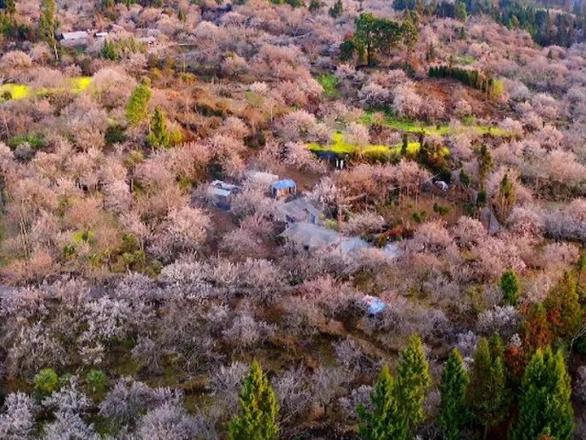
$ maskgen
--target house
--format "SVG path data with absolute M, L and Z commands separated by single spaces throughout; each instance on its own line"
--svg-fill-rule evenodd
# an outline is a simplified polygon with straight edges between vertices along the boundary
M 240 189 L 237 185 L 230 184 L 220 180 L 213 180 L 209 185 L 207 189 L 207 193 L 208 197 L 212 200 L 215 205 L 223 209 L 230 209 L 233 195 L 237 193 Z
M 279 176 L 271 173 L 253 170 L 245 172 L 246 179 L 252 183 L 264 186 L 265 188 L 268 187 L 274 183 L 279 180 Z
M 367 311 L 368 315 L 373 316 L 379 315 L 381 313 L 386 309 L 387 305 L 384 301 L 377 297 L 375 297 L 370 295 L 366 295 L 362 297 L 361 302 L 363 306 Z
M 88 32 L 84 31 L 76 31 L 72 32 L 64 32 L 61 34 L 61 38 L 60 42 L 62 46 L 71 48 L 78 47 L 84 47 L 88 45 L 89 41 L 89 36 Z
M 435 186 L 444 192 L 448 191 L 449 187 L 447 183 L 443 181 L 439 180 L 438 180 L 434 182 Z
M 283 179 L 275 182 L 270 185 L 271 196 L 275 198 L 285 197 L 296 194 L 297 190 L 296 183 L 291 179 Z
M 300 197 L 279 205 L 275 216 L 277 220 L 288 223 L 306 222 L 316 225 L 320 222 L 321 213 L 306 197 Z
M 367 242 L 358 237 L 346 237 L 333 230 L 307 222 L 299 222 L 291 225 L 281 234 L 284 238 L 301 246 L 308 250 L 315 250 L 324 248 L 328 248 L 339 251 L 343 257 L 350 256 L 362 249 L 371 247 Z

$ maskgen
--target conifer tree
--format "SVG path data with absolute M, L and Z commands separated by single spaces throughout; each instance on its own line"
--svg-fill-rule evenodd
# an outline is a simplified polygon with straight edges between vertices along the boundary
M 408 346 L 401 353 L 397 370 L 397 376 L 396 397 L 400 412 L 407 426 L 408 431 L 412 434 L 416 427 L 425 419 L 424 404 L 425 398 L 428 390 L 431 385 L 431 376 L 429 370 L 429 366 L 421 339 L 418 335 L 414 335 L 409 338 Z
M 455 18 L 461 21 L 466 21 L 468 15 L 467 13 L 467 9 L 465 1 L 461 0 L 457 0 L 455 4 Z
M 553 335 L 550 323 L 548 319 L 546 310 L 543 304 L 534 304 L 529 309 L 523 323 L 522 333 L 524 345 L 529 348 L 533 349 L 547 347 L 553 340 Z
M 571 403 L 571 383 L 562 353 L 559 349 L 555 355 L 548 346 L 544 349 L 538 349 L 527 366 L 523 377 L 520 394 L 518 418 L 512 430 L 511 440 L 532 440 L 540 437 L 551 438 L 558 440 L 570 440 L 574 429 L 573 410 Z
M 438 421 L 445 440 L 459 440 L 462 438 L 461 433 L 466 424 L 468 419 L 466 399 L 466 391 L 469 381 L 469 376 L 464 365 L 461 355 L 457 349 L 453 349 L 446 363 L 442 376 L 442 381 L 440 385 L 441 401 Z
M 337 0 L 334 5 L 330 8 L 328 12 L 331 17 L 334 18 L 338 18 L 343 12 L 343 5 L 341 0 Z
M 505 174 L 502 179 L 499 185 L 499 190 L 495 202 L 496 213 L 501 221 L 506 221 L 509 216 L 514 205 L 516 200 L 516 192 L 514 184 L 508 176 L 508 174 Z
M 257 361 L 253 361 L 248 375 L 244 381 L 240 393 L 240 410 L 238 415 L 234 416 L 229 425 L 228 436 L 228 440 L 277 440 L 279 437 L 279 430 L 278 419 L 279 407 L 276 395 L 268 379 Z
M 0 0 L 0 9 L 1 9 L 5 10 L 7 14 L 14 14 L 16 11 L 16 4 L 15 0 Z
M 148 116 L 148 106 L 151 96 L 151 92 L 148 80 L 144 80 L 136 86 L 131 95 L 126 108 L 126 114 L 129 124 L 133 126 L 138 126 L 141 122 L 145 121 Z
M 503 299 L 506 304 L 514 306 L 517 304 L 519 293 L 520 288 L 518 278 L 514 271 L 508 270 L 502 274 L 500 282 L 500 287 L 503 295 Z
M 159 147 L 166 148 L 170 146 L 171 142 L 171 136 L 169 131 L 167 127 L 167 120 L 165 115 L 163 111 L 160 107 L 157 107 L 151 119 L 150 133 L 147 139 L 148 144 L 152 147 Z
M 484 439 L 487 436 L 489 429 L 502 421 L 507 414 L 508 402 L 506 383 L 506 372 L 502 354 L 503 350 L 502 344 L 496 339 L 492 341 L 492 348 L 486 338 L 481 338 L 478 343 L 474 359 L 467 396 L 468 404 L 477 423 L 484 427 Z
M 368 411 L 363 405 L 359 405 L 357 410 L 359 417 L 359 435 L 362 440 L 381 440 L 394 439 L 399 440 L 408 439 L 405 421 L 400 414 L 395 396 L 395 384 L 389 368 L 386 364 L 382 369 L 372 391 L 371 395 L 372 411 Z
M 544 304 L 547 311 L 548 321 L 553 332 L 556 336 L 565 339 L 573 338 L 584 324 L 583 312 L 577 287 L 577 281 L 575 276 L 571 272 L 566 272 L 558 284 L 549 292 Z
M 494 165 L 490 151 L 486 145 L 482 145 L 477 155 L 478 168 L 478 172 L 479 176 L 480 186 L 483 191 L 484 188 L 484 182 L 488 174 L 492 169 Z
M 55 59 L 58 59 L 56 33 L 58 26 L 58 22 L 56 14 L 57 12 L 57 6 L 55 0 L 41 0 L 41 15 L 39 21 L 39 33 L 42 40 L 45 41 L 54 52 Z

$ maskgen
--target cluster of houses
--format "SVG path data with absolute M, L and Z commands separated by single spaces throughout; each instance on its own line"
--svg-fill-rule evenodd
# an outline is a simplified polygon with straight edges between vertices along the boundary
M 274 218 L 284 224 L 286 229 L 280 235 L 285 239 L 309 250 L 328 249 L 339 252 L 345 258 L 354 258 L 358 251 L 372 247 L 368 242 L 357 236 L 345 236 L 334 230 L 324 226 L 324 213 L 299 191 L 296 182 L 291 179 L 282 179 L 271 173 L 252 171 L 247 174 L 247 178 L 258 185 L 265 186 L 267 195 L 279 201 L 275 209 Z M 243 190 L 240 186 L 220 180 L 214 180 L 207 186 L 207 195 L 216 207 L 226 210 L 230 210 L 233 198 Z M 383 312 L 388 305 L 379 298 L 366 295 L 360 301 L 361 306 L 368 315 L 375 316 Z M 399 249 L 397 245 L 391 243 L 381 250 L 391 258 L 399 256 Z
M 291 179 L 281 179 L 274 174 L 252 171 L 248 173 L 247 178 L 258 184 L 266 185 L 267 195 L 279 201 L 273 215 L 274 219 L 284 224 L 285 228 L 281 235 L 285 239 L 301 246 L 308 250 L 331 249 L 339 252 L 344 258 L 351 257 L 361 250 L 373 247 L 368 242 L 358 236 L 346 236 L 324 225 L 324 213 L 312 203 L 309 199 L 299 192 L 295 181 Z M 208 185 L 207 192 L 208 196 L 218 208 L 230 210 L 233 198 L 242 190 L 240 186 L 219 180 L 214 180 Z M 396 258 L 400 253 L 397 244 L 391 243 L 381 250 L 391 258 Z

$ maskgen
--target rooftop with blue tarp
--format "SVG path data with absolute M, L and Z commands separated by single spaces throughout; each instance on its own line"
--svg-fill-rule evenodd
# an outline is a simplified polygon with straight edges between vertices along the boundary
M 369 315 L 376 315 L 382 313 L 386 309 L 387 305 L 384 301 L 377 297 L 372 296 L 368 295 L 363 296 L 363 301 L 365 305 Z
M 275 182 L 270 186 L 275 189 L 280 190 L 291 188 L 295 188 L 296 186 L 296 182 L 291 179 L 283 179 Z

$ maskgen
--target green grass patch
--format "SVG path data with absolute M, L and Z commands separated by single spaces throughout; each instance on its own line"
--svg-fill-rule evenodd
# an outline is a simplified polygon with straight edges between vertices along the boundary
M 317 152 L 330 152 L 338 154 L 355 154 L 375 158 L 396 158 L 400 157 L 402 150 L 402 144 L 391 145 L 372 144 L 361 146 L 347 142 L 343 133 L 338 131 L 333 134 L 330 143 L 326 145 L 315 143 L 309 143 L 307 147 L 310 151 Z M 418 141 L 409 141 L 407 147 L 407 155 L 416 155 L 419 151 L 421 146 Z M 449 148 L 443 147 L 440 153 L 444 156 L 449 155 Z
M 465 55 L 459 55 L 455 57 L 455 60 L 456 64 L 469 65 L 470 65 L 476 62 L 476 58 L 474 56 L 467 54 L 463 54 Z
M 431 125 L 423 123 L 419 121 L 414 121 L 396 118 L 385 114 L 383 125 L 395 130 L 410 133 L 422 133 L 425 135 L 438 135 L 442 136 L 450 133 L 450 126 L 446 124 Z M 371 125 L 375 123 L 375 113 L 371 111 L 367 111 L 361 118 L 361 122 L 367 125 Z
M 44 136 L 38 133 L 27 133 L 29 134 L 17 135 L 13 137 L 8 140 L 8 145 L 13 149 L 24 143 L 29 143 L 30 147 L 36 150 L 42 149 L 46 146 L 46 142 Z
M 390 115 L 384 115 L 383 125 L 397 131 L 416 134 L 422 133 L 427 136 L 435 135 L 442 136 L 450 135 L 458 133 L 460 129 L 451 126 L 447 124 L 440 124 L 434 125 L 430 124 L 426 124 L 420 121 L 415 121 L 396 118 Z M 510 137 L 511 133 L 499 127 L 485 124 L 478 124 L 471 119 L 468 124 L 462 125 L 462 131 L 470 132 L 479 136 L 488 135 L 495 137 Z M 360 120 L 364 125 L 371 125 L 375 123 L 375 113 L 371 111 L 366 111 Z
M 339 95 L 338 87 L 339 85 L 339 79 L 333 74 L 329 73 L 325 73 L 320 75 L 316 78 L 319 83 L 322 87 L 324 91 L 324 94 L 328 97 L 335 97 Z
M 0 85 L 0 101 L 11 100 L 20 100 L 35 96 L 41 96 L 64 90 L 59 88 L 42 88 L 34 89 L 25 84 L 11 84 L 6 84 Z M 69 79 L 66 89 L 76 94 L 81 93 L 88 89 L 92 81 L 92 77 L 86 76 L 80 76 Z

